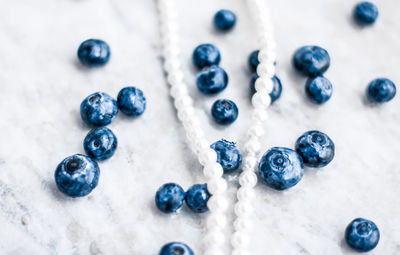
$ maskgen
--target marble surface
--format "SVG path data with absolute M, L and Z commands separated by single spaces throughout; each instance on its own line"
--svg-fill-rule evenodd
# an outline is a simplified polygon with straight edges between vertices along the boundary
M 201 254 L 200 242 L 204 229 L 204 215 L 195 215 L 185 208 L 177 215 L 167 216 L 157 211 L 153 202 L 156 189 L 165 182 L 176 182 L 187 188 L 194 184 L 203 182 L 200 165 L 187 146 L 183 129 L 176 117 L 162 70 L 158 23 L 155 1 L 123 0 L 73 0 L 2 1 L 0 11 L 1 46 L 0 51 L 0 106 L 2 143 L 0 149 L 0 254 L 115 254 L 156 255 L 163 244 L 175 240 L 188 243 L 197 254 Z M 284 192 L 273 191 L 261 183 L 256 186 L 257 201 L 254 219 L 256 227 L 251 236 L 251 254 L 295 255 L 300 254 L 322 255 L 355 254 L 345 244 L 343 238 L 344 229 L 353 218 L 364 217 L 375 221 L 381 231 L 381 240 L 377 248 L 368 254 L 400 254 L 400 184 L 399 156 L 400 152 L 400 97 L 387 104 L 377 107 L 366 104 L 364 98 L 366 84 L 374 78 L 382 76 L 390 78 L 400 86 L 400 37 L 399 0 L 379 1 L 380 17 L 373 27 L 361 29 L 352 22 L 351 11 L 357 0 L 311 0 L 297 1 L 270 1 L 278 45 L 278 74 L 283 84 L 283 96 L 270 109 L 270 117 L 265 126 L 267 135 L 262 139 L 263 152 L 273 146 L 293 147 L 296 139 L 305 131 L 315 128 L 326 133 L 335 141 L 337 150 L 335 160 L 324 169 L 306 169 L 304 178 L 296 187 Z M 248 126 L 250 105 L 248 94 L 250 75 L 246 65 L 247 56 L 256 46 L 254 30 L 244 2 L 237 0 L 205 1 L 179 0 L 182 59 L 190 92 L 195 99 L 196 108 L 210 141 L 225 138 L 243 144 L 243 134 Z M 55 167 L 66 156 L 83 152 L 82 141 L 89 129 L 79 118 L 79 104 L 90 93 L 101 90 L 114 96 L 126 85 L 133 85 L 142 89 L 147 96 L 148 106 L 144 115 L 134 120 L 120 114 L 110 126 L 119 139 L 119 147 L 114 157 L 100 165 L 101 173 L 98 187 L 87 197 L 76 199 L 67 198 L 56 189 L 53 177 Z M 305 79 L 294 72 L 290 62 L 293 51 L 304 44 L 316 44 L 326 48 L 331 55 L 332 65 L 326 74 L 334 86 L 333 98 L 325 105 L 317 108 L 306 100 L 304 90 Z M 213 97 L 202 96 L 195 86 L 195 71 L 190 62 L 191 53 L 195 46 L 207 42 L 215 43 L 222 52 L 221 66 L 226 69 L 230 77 L 228 88 L 220 95 Z M 112 52 L 111 61 L 103 68 L 87 70 L 76 61 L 76 50 L 80 42 L 91 37 L 104 39 L 110 44 Z M 209 114 L 211 105 L 218 97 L 236 100 L 240 112 L 238 120 L 230 127 L 222 128 L 213 124 Z M 238 14 L 238 25 L 230 34 L 219 34 L 212 28 L 211 17 L 220 8 L 230 8 Z M 226 177 L 229 181 L 229 196 L 232 203 L 238 177 L 234 174 Z

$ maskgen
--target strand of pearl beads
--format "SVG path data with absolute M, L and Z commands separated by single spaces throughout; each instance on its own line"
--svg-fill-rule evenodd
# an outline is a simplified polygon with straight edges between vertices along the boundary
M 210 148 L 210 144 L 200 126 L 200 122 L 195 113 L 192 98 L 188 95 L 187 87 L 184 81 L 184 77 L 179 57 L 180 53 L 178 45 L 179 39 L 178 26 L 176 20 L 176 4 L 175 0 L 158 0 L 158 8 L 160 19 L 160 29 L 163 48 L 164 64 L 164 68 L 167 74 L 167 80 L 170 85 L 170 93 L 174 100 L 174 104 L 178 114 L 179 119 L 183 124 L 190 147 L 197 156 L 201 165 L 203 166 L 203 173 L 207 181 L 207 186 L 208 192 L 212 195 L 207 204 L 209 211 L 206 222 L 206 233 L 203 239 L 204 254 L 211 255 L 224 255 L 222 248 L 225 241 L 224 230 L 227 222 L 226 213 L 228 205 L 225 195 L 227 184 L 223 177 L 223 170 L 221 166 L 217 161 L 217 155 L 215 151 Z
M 239 177 L 239 182 L 240 186 L 237 192 L 237 201 L 234 208 L 236 218 L 234 222 L 234 232 L 231 238 L 231 243 L 233 250 L 232 255 L 241 255 L 250 254 L 248 249 L 249 235 L 252 225 L 253 202 L 254 196 L 254 188 L 257 182 L 256 167 L 258 162 L 257 158 L 260 148 L 260 137 L 264 135 L 263 122 L 267 119 L 266 110 L 271 103 L 271 98 L 269 95 L 273 89 L 273 78 L 275 74 L 275 62 L 276 58 L 275 49 L 276 47 L 274 37 L 273 28 L 269 19 L 269 16 L 263 1 L 257 0 L 247 0 L 248 6 L 254 20 L 259 37 L 260 50 L 258 55 L 259 63 L 257 70 L 258 78 L 255 82 L 256 93 L 253 95 L 252 100 L 253 109 L 251 114 L 252 122 L 248 130 L 247 135 L 248 140 L 244 145 L 245 156 L 243 161 L 242 172 Z

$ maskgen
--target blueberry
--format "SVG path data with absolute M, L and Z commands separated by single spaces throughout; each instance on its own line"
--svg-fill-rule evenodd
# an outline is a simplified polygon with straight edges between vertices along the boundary
M 89 125 L 96 126 L 104 126 L 110 124 L 116 116 L 118 112 L 118 108 L 116 100 L 107 94 L 102 92 L 97 92 L 90 95 L 81 102 L 80 108 L 80 112 L 82 120 Z
M 90 39 L 81 43 L 79 47 L 77 52 L 78 58 L 82 64 L 88 67 L 97 67 L 105 65 L 108 61 L 110 57 L 110 49 L 107 43 L 101 40 L 97 39 Z
M 223 139 L 212 144 L 210 147 L 216 151 L 217 155 L 217 161 L 222 167 L 225 173 L 231 172 L 239 168 L 240 165 L 242 161 L 241 153 L 234 142 L 230 142 Z
M 357 23 L 361 25 L 369 25 L 373 24 L 376 20 L 379 14 L 378 9 L 376 5 L 370 2 L 365 1 L 357 4 L 354 9 L 353 16 Z
M 160 253 L 159 251 L 159 255 L 194 255 L 194 253 L 191 248 L 187 245 L 183 243 L 179 242 L 172 242 L 167 244 L 162 247 Z
M 293 58 L 293 63 L 295 68 L 300 72 L 306 76 L 315 76 L 323 74 L 330 66 L 330 56 L 326 50 L 318 46 L 303 46 L 296 51 Z
M 216 101 L 213 103 L 211 111 L 213 117 L 216 122 L 223 125 L 227 125 L 232 123 L 237 119 L 238 115 L 238 109 L 236 105 L 233 101 L 226 99 L 220 99 Z
M 295 145 L 295 149 L 299 154 L 302 158 L 305 165 L 311 167 L 320 168 L 325 166 L 330 163 L 333 159 L 335 154 L 335 146 L 332 140 L 325 134 L 321 132 L 317 131 L 308 131 L 298 138 Z
M 307 81 L 305 86 L 305 90 L 306 94 L 311 101 L 316 104 L 322 104 L 326 102 L 330 99 L 332 95 L 333 89 L 331 82 L 326 78 L 322 76 L 318 76 L 314 77 L 310 77 Z
M 211 44 L 202 44 L 198 46 L 197 46 L 194 51 L 192 56 L 192 60 L 195 66 L 199 67 L 197 68 L 202 68 L 208 66 L 214 65 L 218 65 L 220 61 L 220 53 L 217 47 Z
M 79 154 L 75 154 L 75 155 L 65 158 L 57 167 L 55 171 L 55 181 L 58 188 L 62 193 L 71 197 L 80 197 L 88 195 L 93 189 L 97 186 L 100 172 L 98 165 L 93 159 L 84 155 Z
M 273 89 L 271 93 L 269 94 L 271 98 L 271 103 L 275 102 L 278 98 L 280 98 L 282 91 L 282 87 L 280 79 L 275 75 L 272 79 L 273 81 Z M 251 94 L 253 94 L 256 92 L 255 87 L 255 82 L 258 77 L 257 73 L 254 73 L 252 76 L 250 83 L 251 89 Z
M 207 67 L 200 71 L 197 77 L 197 86 L 199 90 L 205 94 L 214 94 L 218 93 L 222 91 L 227 87 L 228 81 L 228 77 L 225 71 L 225 70 L 218 66 L 214 65 L 213 66 Z
M 185 193 L 181 186 L 177 184 L 173 183 L 167 183 L 162 186 L 158 189 L 156 193 L 155 200 L 156 205 L 159 210 L 165 213 L 171 213 L 175 212 L 182 207 L 183 203 L 185 199 Z
M 249 67 L 252 72 L 255 72 L 259 63 L 258 56 L 259 50 L 256 50 L 254 51 L 249 55 L 248 62 Z
M 187 190 L 185 199 L 186 203 L 190 209 L 194 212 L 199 213 L 203 213 L 208 211 L 207 202 L 210 197 L 211 196 L 207 190 L 207 185 L 205 184 L 195 184 Z
M 357 218 L 350 223 L 347 227 L 345 231 L 345 239 L 349 246 L 360 252 L 367 252 L 375 248 L 379 241 L 380 237 L 380 233 L 378 228 L 375 223 L 369 220 L 361 218 Z
M 277 190 L 284 190 L 289 188 L 295 185 L 302 179 L 303 175 L 303 163 L 301 158 L 297 152 L 293 150 L 288 148 L 278 147 L 274 147 L 266 152 L 261 159 L 259 166 L 259 172 L 260 176 L 265 182 L 269 186 Z
M 390 80 L 385 78 L 377 78 L 370 83 L 367 89 L 367 96 L 370 101 L 377 103 L 382 103 L 387 102 L 391 100 L 395 97 L 396 93 L 396 87 L 394 83 Z
M 90 131 L 86 136 L 83 143 L 84 149 L 87 155 L 96 160 L 100 161 L 105 160 L 113 156 L 117 147 L 118 142 L 116 137 L 112 131 L 106 127 L 99 127 Z
M 217 29 L 218 28 L 220 30 L 225 31 L 229 30 L 233 28 L 236 22 L 236 16 L 232 11 L 222 9 L 224 10 L 220 10 L 215 14 L 214 19 L 214 23 Z
M 135 87 L 126 87 L 122 89 L 121 90 L 117 97 L 117 101 L 119 109 L 124 113 L 127 115 L 132 116 L 137 116 L 142 115 L 146 108 L 146 99 L 141 90 Z

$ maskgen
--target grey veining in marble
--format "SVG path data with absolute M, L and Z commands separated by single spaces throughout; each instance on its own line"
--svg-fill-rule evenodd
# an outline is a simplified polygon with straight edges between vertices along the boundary
M 156 255 L 163 244 L 173 240 L 187 242 L 199 255 L 205 215 L 195 215 L 186 208 L 178 215 L 166 216 L 157 211 L 153 202 L 155 191 L 164 183 L 172 181 L 181 184 L 186 189 L 195 183 L 203 183 L 200 165 L 187 146 L 183 128 L 177 120 L 162 71 L 160 42 L 155 1 L 133 0 L 18 0 L 10 1 L 2 0 L 0 11 L 0 128 L 2 136 L 0 151 L 0 254 L 115 254 Z M 300 254 L 322 255 L 354 254 L 343 242 L 344 227 L 354 218 L 361 217 L 373 220 L 381 230 L 381 240 L 377 248 L 369 254 L 400 254 L 400 169 L 399 164 L 400 144 L 400 101 L 398 97 L 386 105 L 372 107 L 364 102 L 365 89 L 370 80 L 381 76 L 390 78 L 400 87 L 400 20 L 398 16 L 399 0 L 378 1 L 380 16 L 374 26 L 361 29 L 351 21 L 351 12 L 356 0 L 306 0 L 302 1 L 270 0 L 278 45 L 277 72 L 283 84 L 282 98 L 271 107 L 262 144 L 263 152 L 273 146 L 293 147 L 297 137 L 309 129 L 318 129 L 328 134 L 336 143 L 336 158 L 325 169 L 306 169 L 303 180 L 294 188 L 284 192 L 274 191 L 259 183 L 256 188 L 257 197 L 254 232 L 251 236 L 251 254 L 295 255 Z M 250 74 L 247 68 L 247 56 L 256 46 L 256 36 L 244 1 L 236 0 L 205 1 L 179 0 L 179 19 L 182 34 L 181 47 L 186 79 L 204 128 L 211 142 L 223 138 L 243 144 L 243 134 L 248 126 L 250 105 L 248 95 Z M 119 90 L 128 84 L 143 89 L 148 101 L 146 112 L 136 120 L 120 115 L 110 126 L 120 141 L 115 156 L 100 165 L 101 173 L 98 187 L 87 198 L 69 199 L 56 190 L 53 176 L 55 167 L 66 156 L 83 152 L 82 141 L 89 129 L 79 118 L 79 105 L 86 96 L 96 91 L 103 91 L 116 97 Z M 304 94 L 305 78 L 295 73 L 290 62 L 294 50 L 305 44 L 316 44 L 326 48 L 331 56 L 332 64 L 326 75 L 335 87 L 331 101 L 320 107 L 310 104 Z M 194 46 L 207 42 L 215 43 L 222 52 L 221 66 L 225 68 L 230 77 L 228 88 L 219 96 L 208 97 L 201 94 L 195 86 L 195 70 L 189 61 Z M 82 41 L 91 37 L 103 39 L 109 43 L 112 53 L 110 61 L 104 68 L 89 70 L 79 66 L 75 52 Z M 227 129 L 214 125 L 210 116 L 211 103 L 219 98 L 234 99 L 240 110 L 239 119 Z M 232 33 L 222 34 L 216 32 L 211 24 L 214 13 L 221 8 L 231 8 L 239 18 Z M 232 203 L 237 182 L 234 175 L 228 175 Z

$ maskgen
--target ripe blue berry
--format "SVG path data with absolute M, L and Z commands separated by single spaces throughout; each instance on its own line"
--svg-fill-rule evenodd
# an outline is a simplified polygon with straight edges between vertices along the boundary
M 325 134 L 321 132 L 317 131 L 308 131 L 298 138 L 295 145 L 295 149 L 299 154 L 302 158 L 304 163 L 306 166 L 318 168 L 323 167 L 330 163 L 333 159 L 335 154 L 335 146 L 332 140 Z
M 380 233 L 378 228 L 375 223 L 369 220 L 361 218 L 357 218 L 350 223 L 347 227 L 345 231 L 345 239 L 349 246 L 357 251 L 362 252 L 367 252 L 375 248 L 379 241 L 380 237 Z
M 90 95 L 81 102 L 80 108 L 80 112 L 82 120 L 89 125 L 94 126 L 104 126 L 109 124 L 113 121 L 116 116 L 118 112 L 118 108 L 116 100 L 107 94 L 102 92 L 97 92 Z
M 326 78 L 322 76 L 315 76 L 317 77 L 312 77 L 308 79 L 305 86 L 305 90 L 306 94 L 311 101 L 316 104 L 322 104 L 326 102 L 330 99 L 332 95 L 333 89 L 331 82 Z
M 228 10 L 220 10 L 215 14 L 214 19 L 214 23 L 217 29 L 218 28 L 220 30 L 225 31 L 229 30 L 233 28 L 236 22 L 236 16 L 232 11 Z
M 265 182 L 269 186 L 277 190 L 284 190 L 289 188 L 295 185 L 302 179 L 303 175 L 303 163 L 301 158 L 296 151 L 288 148 L 278 147 L 274 147 L 266 152 L 261 159 L 259 166 L 259 172 L 260 176 Z
M 206 184 L 195 184 L 187 190 L 185 199 L 186 203 L 190 209 L 194 212 L 199 213 L 203 213 L 208 211 L 207 202 L 209 199 L 211 195 L 208 193 Z
M 105 160 L 113 156 L 117 147 L 118 142 L 116 137 L 112 131 L 106 127 L 99 127 L 90 131 L 86 136 L 83 143 L 84 149 L 87 155 L 96 160 L 100 161 Z
M 198 75 L 197 76 L 197 86 L 199 90 L 205 94 L 214 94 L 218 93 L 222 91 L 227 87 L 228 81 L 228 76 L 225 71 L 225 70 L 218 66 L 214 65 L 213 66 L 207 67 L 200 71 Z
M 323 74 L 330 66 L 330 56 L 326 50 L 318 46 L 303 46 L 296 51 L 293 58 L 293 63 L 295 68 L 305 76 L 315 76 Z
M 218 65 L 220 61 L 220 53 L 217 47 L 211 44 L 202 44 L 198 46 L 197 46 L 194 51 L 192 56 L 192 60 L 195 66 L 199 67 L 197 68 L 202 68 L 208 66 L 214 65 Z
M 121 90 L 117 97 L 117 101 L 119 109 L 124 113 L 127 115 L 132 116 L 138 116 L 142 114 L 145 110 L 146 108 L 146 99 L 141 90 L 135 87 L 126 87 L 122 89 Z
M 78 58 L 82 64 L 88 67 L 97 67 L 105 65 L 108 61 L 110 57 L 110 49 L 107 43 L 101 40 L 97 39 L 90 39 L 81 43 L 79 47 L 77 52 Z
M 222 167 L 224 171 L 224 173 L 228 173 L 238 169 L 242 161 L 241 153 L 234 142 L 230 142 L 223 139 L 212 144 L 210 147 L 216 151 L 217 155 L 217 161 Z
M 162 247 L 160 253 L 159 251 L 159 255 L 194 255 L 194 253 L 191 248 L 187 245 L 183 243 L 179 242 L 172 242 L 167 244 Z
M 226 99 L 220 99 L 216 101 L 213 103 L 211 111 L 213 117 L 216 122 L 223 125 L 227 125 L 232 123 L 237 119 L 238 115 L 238 109 L 236 105 L 233 101 Z
M 367 96 L 369 100 L 375 103 L 383 103 L 387 102 L 391 100 L 395 97 L 396 93 L 396 87 L 394 83 L 390 80 L 385 78 L 377 78 L 370 83 L 367 90 Z
M 273 89 L 269 95 L 270 95 L 271 99 L 271 104 L 277 100 L 281 95 L 282 91 L 282 87 L 280 79 L 275 75 L 272 79 L 273 81 Z M 253 94 L 256 92 L 255 87 L 255 81 L 256 81 L 258 77 L 257 73 L 254 73 L 252 76 L 250 83 L 252 95 Z
M 156 205 L 159 210 L 165 213 L 171 213 L 175 212 L 182 207 L 185 197 L 185 193 L 181 186 L 177 184 L 173 183 L 167 183 L 160 187 L 156 193 L 155 200 Z
M 258 56 L 259 50 L 256 50 L 254 51 L 249 55 L 248 62 L 249 67 L 252 72 L 255 72 L 259 63 Z
M 58 188 L 62 193 L 71 197 L 80 197 L 88 195 L 93 189 L 97 186 L 100 172 L 98 165 L 93 159 L 84 155 L 79 154 L 75 154 L 75 155 L 65 158 L 57 167 L 55 171 L 55 181 Z
M 353 16 L 357 23 L 361 25 L 369 25 L 373 24 L 376 20 L 379 14 L 378 9 L 376 5 L 370 2 L 364 1 L 366 2 L 361 2 L 356 5 L 354 9 Z

